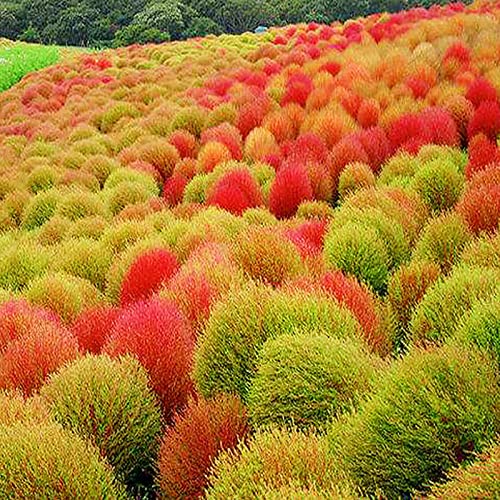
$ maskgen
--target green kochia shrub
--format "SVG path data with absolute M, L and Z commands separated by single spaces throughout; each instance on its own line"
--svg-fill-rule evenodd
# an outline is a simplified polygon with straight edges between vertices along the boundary
M 333 337 L 347 338 L 357 336 L 359 332 L 359 324 L 346 309 L 341 308 L 333 301 L 324 297 L 298 293 L 291 295 L 262 286 L 250 284 L 241 290 L 231 292 L 220 302 L 213 309 L 204 332 L 199 339 L 195 355 L 194 378 L 198 389 L 206 398 L 220 392 L 239 394 L 245 401 L 253 377 L 256 372 L 257 357 L 262 346 L 266 340 L 300 329 L 307 331 L 323 331 Z
M 29 284 L 29 282 L 42 274 L 48 269 L 51 255 L 50 251 L 40 245 L 25 240 L 21 241 L 12 239 L 8 244 L 0 246 L 0 287 L 15 291 L 21 290 Z
M 338 457 L 349 476 L 366 494 L 393 499 L 405 497 L 415 490 L 426 490 L 435 481 L 442 480 L 445 473 L 453 467 L 473 457 L 473 453 L 481 450 L 500 430 L 500 407 L 499 374 L 490 359 L 477 351 L 451 346 L 445 346 L 433 351 L 415 351 L 395 363 L 374 394 L 351 418 L 332 426 L 331 435 L 333 451 Z
M 494 235 L 484 234 L 480 237 L 473 240 L 470 244 L 465 247 L 461 256 L 461 262 L 466 265 L 473 266 L 495 267 L 500 268 L 500 231 L 497 231 Z
M 496 442 L 483 453 L 479 457 L 476 461 L 466 467 L 458 468 L 452 471 L 448 477 L 448 481 L 433 488 L 428 498 L 432 500 L 461 499 L 492 499 L 500 498 L 500 478 L 498 472 L 500 469 L 500 443 Z
M 62 197 L 61 193 L 56 189 L 51 189 L 46 191 L 43 191 L 34 196 L 24 208 L 21 219 L 22 221 L 22 227 L 29 230 L 34 229 L 40 226 L 50 219 L 53 216 Z
M 462 266 L 453 271 L 446 279 L 441 279 L 428 289 L 425 295 L 415 310 L 410 323 L 410 330 L 412 338 L 415 342 L 439 342 L 451 336 L 462 318 L 478 300 L 486 299 L 498 291 L 500 280 L 500 270 L 492 268 L 470 267 Z
M 453 265 L 457 263 L 459 259 L 464 246 L 471 240 L 472 236 L 462 218 L 456 212 L 452 212 L 440 216 L 431 220 L 421 233 L 413 253 L 413 258 L 434 262 L 440 265 L 442 271 L 446 273 L 450 271 Z
M 57 257 L 54 262 L 53 269 L 58 271 L 62 271 L 77 277 L 83 278 L 88 280 L 95 286 L 101 290 L 104 290 L 106 275 L 113 260 L 113 254 L 103 243 L 93 240 L 84 238 L 78 239 L 68 239 L 55 247 L 54 250 Z
M 332 267 L 353 275 L 379 293 L 385 293 L 390 264 L 390 259 L 385 245 L 375 230 L 357 223 L 350 222 L 339 228 L 332 228 L 325 237 L 324 251 L 327 264 Z
M 476 302 L 468 313 L 464 318 L 462 323 L 457 330 L 456 335 L 459 340 L 478 347 L 492 354 L 498 362 L 500 368 L 500 289 L 497 289 L 496 293 L 486 300 Z
M 382 360 L 368 352 L 367 347 L 361 341 L 328 337 L 319 333 L 298 333 L 296 334 L 284 334 L 265 342 L 259 356 L 257 372 L 249 391 L 248 404 L 251 421 L 256 426 L 275 424 L 295 425 L 300 428 L 323 426 L 337 413 L 355 406 L 363 395 L 371 389 Z
M 265 498 L 276 498 L 277 492 L 302 492 L 294 496 L 286 496 L 280 498 L 355 498 L 353 493 L 336 472 L 334 465 L 334 459 L 329 452 L 327 438 L 310 434 L 305 434 L 297 431 L 275 430 L 268 432 L 258 432 L 247 444 L 241 443 L 236 450 L 222 453 L 219 457 L 212 470 L 206 495 L 209 500 Z M 308 491 L 318 492 L 318 496 L 305 496 Z
M 114 360 L 106 356 L 86 356 L 65 367 L 52 377 L 41 390 L 41 396 L 49 407 L 56 421 L 97 446 L 102 454 L 114 468 L 117 476 L 128 485 L 139 483 L 151 475 L 153 465 L 159 445 L 158 438 L 161 427 L 161 414 L 159 404 L 152 390 L 149 386 L 147 373 L 135 358 L 127 357 Z
M 55 424 L 29 425 L 16 424 L 12 426 L 0 426 L 0 498 L 32 498 L 61 500 L 71 498 L 99 498 L 112 500 L 125 499 L 126 495 L 123 487 L 118 484 L 108 463 L 101 458 L 97 449 L 79 437 Z
M 103 298 L 102 294 L 86 279 L 76 277 L 60 272 L 49 273 L 32 281 L 25 295 L 29 302 L 51 310 L 57 313 L 64 322 L 71 323 L 82 310 L 102 302 Z
M 451 159 L 442 158 L 428 161 L 419 168 L 415 174 L 413 181 L 413 186 L 420 195 L 430 209 L 435 213 L 439 213 L 453 207 L 459 199 L 465 184 L 465 178 L 459 167 Z

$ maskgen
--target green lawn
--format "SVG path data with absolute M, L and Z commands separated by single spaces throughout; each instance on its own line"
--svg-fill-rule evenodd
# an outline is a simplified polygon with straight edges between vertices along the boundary
M 0 91 L 6 90 L 19 81 L 26 74 L 57 63 L 68 49 L 62 47 L 41 45 L 18 42 L 12 42 L 0 39 Z

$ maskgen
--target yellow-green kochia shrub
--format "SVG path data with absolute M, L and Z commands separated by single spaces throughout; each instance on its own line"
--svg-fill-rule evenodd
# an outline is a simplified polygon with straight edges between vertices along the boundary
M 367 347 L 361 340 L 336 338 L 325 335 L 320 332 L 301 332 L 280 335 L 265 342 L 261 350 L 257 364 L 257 372 L 252 382 L 248 397 L 249 415 L 253 426 L 283 425 L 301 428 L 321 428 L 337 414 L 357 406 L 363 396 L 372 389 L 378 371 L 383 365 L 382 360 L 375 355 L 370 353 Z
M 290 294 L 261 285 L 250 283 L 243 288 L 231 291 L 214 307 L 206 325 L 205 331 L 199 336 L 195 357 L 193 376 L 198 390 L 207 398 L 221 392 L 237 394 L 246 402 L 252 380 L 256 373 L 258 356 L 261 348 L 266 340 L 300 329 L 307 331 L 322 331 L 332 337 L 351 338 L 360 335 L 360 326 L 348 310 L 340 307 L 336 302 L 321 295 L 313 295 L 302 292 Z
M 499 374 L 496 366 L 489 357 L 476 350 L 452 346 L 445 346 L 430 351 L 416 350 L 394 364 L 378 384 L 375 393 L 361 407 L 358 413 L 333 424 L 330 433 L 332 451 L 355 484 L 368 496 L 381 495 L 385 498 L 399 498 L 409 496 L 414 490 L 425 491 L 435 482 L 444 479 L 445 473 L 463 462 L 473 459 L 473 453 L 481 451 L 500 431 L 500 409 Z
M 447 273 L 451 270 L 452 266 L 459 262 L 462 251 L 466 244 L 472 239 L 472 235 L 468 229 L 463 219 L 455 212 L 452 212 L 443 214 L 436 218 L 430 220 L 424 228 L 415 244 L 415 248 L 411 258 L 418 260 L 424 260 L 439 264 L 443 273 Z
M 159 402 L 149 384 L 148 374 L 136 359 L 128 356 L 115 359 L 104 356 L 86 356 L 64 367 L 50 378 L 41 391 L 41 397 L 50 409 L 52 415 L 61 425 L 93 443 L 114 468 L 117 477 L 126 484 L 137 487 L 141 482 L 152 480 L 152 471 L 159 445 L 158 439 L 161 428 L 161 414 Z
M 490 498 L 500 498 L 500 480 L 498 472 L 500 468 L 500 443 L 496 442 L 489 447 L 484 453 L 481 453 L 475 461 L 467 466 L 454 469 L 447 477 L 447 481 L 444 484 L 433 487 L 428 497 L 431 500 L 435 500 L 481 498 L 485 499 Z
M 210 500 L 265 498 L 277 498 L 276 495 L 279 491 L 293 494 L 281 498 L 307 499 L 312 498 L 360 498 L 340 474 L 336 470 L 334 457 L 330 452 L 326 437 L 303 433 L 296 430 L 275 429 L 265 432 L 257 432 L 248 443 L 240 443 L 237 449 L 222 453 L 217 459 L 209 477 L 209 486 L 206 491 L 206 497 Z M 312 497 L 307 494 L 313 492 Z
M 491 354 L 497 361 L 500 368 L 500 288 L 497 288 L 496 292 L 486 299 L 478 301 L 474 304 L 468 313 L 464 317 L 462 322 L 457 329 L 456 336 L 458 340 L 467 344 L 475 346 Z
M 97 305 L 103 301 L 104 297 L 98 289 L 87 280 L 82 278 L 78 278 L 62 272 L 52 272 L 35 279 L 31 282 L 29 287 L 26 291 L 25 295 L 29 302 L 54 311 L 64 322 L 71 323 L 81 311 L 91 306 Z
M 127 498 L 125 490 L 117 481 L 110 466 L 100 455 L 98 450 L 88 442 L 69 431 L 54 423 L 35 425 L 23 425 L 18 423 L 12 426 L 0 426 L 0 498 L 48 498 L 58 500 L 73 498 L 100 498 L 112 500 L 123 500 Z
M 411 339 L 416 343 L 439 342 L 451 336 L 462 318 L 477 301 L 487 298 L 498 292 L 500 285 L 500 270 L 492 268 L 459 266 L 448 277 L 439 279 L 428 289 L 413 314 L 410 324 Z
M 385 245 L 375 229 L 367 227 L 359 223 L 349 222 L 339 228 L 335 227 L 329 230 L 325 238 L 324 253 L 327 265 L 332 268 L 337 269 L 354 276 L 360 281 L 366 284 L 375 291 L 381 294 L 385 293 L 390 267 L 390 259 Z

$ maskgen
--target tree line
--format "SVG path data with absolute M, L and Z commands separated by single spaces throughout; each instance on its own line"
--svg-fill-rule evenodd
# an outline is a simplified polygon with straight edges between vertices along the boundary
M 105 0 L 0 0 L 0 37 L 39 43 L 102 48 L 140 43 L 157 42 L 183 39 L 211 34 L 232 33 L 236 34 L 253 30 L 260 25 L 272 26 L 314 21 L 328 23 L 337 20 L 344 20 L 383 11 L 393 12 L 416 6 L 428 6 L 434 3 L 447 3 L 447 0 L 207 0 Z

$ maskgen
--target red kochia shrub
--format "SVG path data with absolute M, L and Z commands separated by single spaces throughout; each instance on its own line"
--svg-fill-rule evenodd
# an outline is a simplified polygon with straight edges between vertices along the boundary
M 305 107 L 305 104 L 309 95 L 313 89 L 313 84 L 310 77 L 302 73 L 296 73 L 291 75 L 288 81 L 287 81 L 285 93 L 280 104 L 283 106 L 290 103 L 295 103 Z
M 328 149 L 322 139 L 312 132 L 308 132 L 301 135 L 294 141 L 291 141 L 283 145 L 283 152 L 287 158 L 288 158 L 302 162 L 308 162 L 308 161 L 324 163 L 328 155 Z
M 148 372 L 152 386 L 161 401 L 165 417 L 169 419 L 173 413 L 185 405 L 193 389 L 190 374 L 194 344 L 194 336 L 188 322 L 175 304 L 166 300 L 155 298 L 138 302 L 123 310 L 114 325 L 110 333 L 108 341 L 102 351 L 112 356 L 118 356 L 128 354 L 135 355 L 139 361 Z
M 450 146 L 458 146 L 460 141 L 457 125 L 449 111 L 439 107 L 431 107 L 423 111 L 420 115 L 423 122 L 427 128 L 429 135 L 429 142 L 435 144 Z
M 366 128 L 373 127 L 377 125 L 380 117 L 381 111 L 380 106 L 377 100 L 373 99 L 366 99 L 361 102 L 357 114 L 357 120 L 361 127 Z
M 429 130 L 419 114 L 404 114 L 389 125 L 388 132 L 388 137 L 393 152 L 403 149 L 411 153 L 416 153 L 421 145 L 428 143 L 430 141 L 431 135 Z
M 466 166 L 465 171 L 466 178 L 469 180 L 478 172 L 484 169 L 488 165 L 494 163 L 500 163 L 500 148 L 492 141 L 482 134 L 475 135 L 470 142 L 468 148 L 469 160 Z
M 243 140 L 240 131 L 234 125 L 224 122 L 222 124 L 209 128 L 202 132 L 201 137 L 201 144 L 204 145 L 210 142 L 218 142 L 224 145 L 230 152 L 233 159 L 237 160 L 241 160 L 243 155 Z
M 259 206 L 263 204 L 263 198 L 260 186 L 247 169 L 241 168 L 228 172 L 215 182 L 209 191 L 206 202 L 209 205 L 215 205 L 232 213 L 240 216 L 246 209 Z
M 8 344 L 4 352 L 0 356 L 0 389 L 20 389 L 24 395 L 30 396 L 42 386 L 47 377 L 65 363 L 74 359 L 79 355 L 78 342 L 69 331 L 60 325 L 50 322 L 43 322 L 30 326 L 29 330 L 20 337 Z
M 176 256 L 170 251 L 166 249 L 152 249 L 139 256 L 132 264 L 124 278 L 122 284 L 120 296 L 121 305 L 125 305 L 138 300 L 146 299 L 161 288 L 176 271 L 179 267 L 179 263 Z
M 482 231 L 495 232 L 498 228 L 500 216 L 500 163 L 497 163 L 476 174 L 468 184 L 464 193 L 457 206 L 457 210 L 465 219 L 471 231 L 477 234 Z
M 390 155 L 391 151 L 390 144 L 386 134 L 382 127 L 377 126 L 366 129 L 358 133 L 357 137 L 368 157 L 368 162 L 374 172 L 378 172 L 381 166 Z
M 299 205 L 304 201 L 311 200 L 313 196 L 313 193 L 307 170 L 302 164 L 288 164 L 282 166 L 278 171 L 271 187 L 269 197 L 269 206 L 270 210 L 276 217 L 281 218 L 289 217 L 294 215 Z
M 249 432 L 245 407 L 236 396 L 221 395 L 211 400 L 200 399 L 197 401 L 191 400 L 185 411 L 175 417 L 173 426 L 169 427 L 164 437 L 160 450 L 158 462 L 158 482 L 162 495 L 167 498 L 198 498 L 202 496 L 208 480 L 208 472 L 218 454 L 223 451 L 234 448 Z
M 71 327 L 71 330 L 78 342 L 81 351 L 85 353 L 99 354 L 103 346 L 107 340 L 114 323 L 118 317 L 120 311 L 117 307 L 106 305 L 100 305 L 85 310 L 77 317 Z
M 18 299 L 6 302 L 0 306 L 0 353 L 5 349 L 9 342 L 17 339 L 34 327 L 42 323 L 59 323 L 59 318 L 55 313 L 29 303 L 23 299 Z
M 312 257 L 321 253 L 323 248 L 324 238 L 326 231 L 327 221 L 323 220 L 311 220 L 304 223 L 295 228 L 288 230 L 285 234 L 295 245 L 298 249 L 302 258 Z
M 164 182 L 162 196 L 166 202 L 168 206 L 174 206 L 178 204 L 182 201 L 185 187 L 189 181 L 184 176 L 174 172 L 174 174 Z
M 367 343 L 373 348 L 382 353 L 386 347 L 386 338 L 379 332 L 380 319 L 377 313 L 375 299 L 372 293 L 365 287 L 360 284 L 355 278 L 346 276 L 341 271 L 333 271 L 325 274 L 320 280 L 321 288 L 338 301 L 346 306 L 353 314 L 360 324 L 365 334 Z
M 179 129 L 172 132 L 167 141 L 176 148 L 181 158 L 193 158 L 196 153 L 196 147 L 197 145 L 195 136 L 189 132 L 183 129 Z
M 482 133 L 492 141 L 496 141 L 496 137 L 500 132 L 500 106 L 498 101 L 483 101 L 477 108 L 468 124 L 467 131 L 469 140 L 473 138 L 476 134 Z
M 499 97 L 497 92 L 494 86 L 487 80 L 483 77 L 478 77 L 473 81 L 469 87 L 465 96 L 476 108 L 484 102 L 491 101 L 496 101 Z

